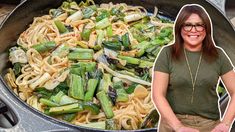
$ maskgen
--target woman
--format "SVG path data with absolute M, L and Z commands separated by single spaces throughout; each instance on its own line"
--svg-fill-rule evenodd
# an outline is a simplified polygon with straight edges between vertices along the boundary
M 171 45 L 163 47 L 155 62 L 153 77 L 152 92 L 152 98 L 161 116 L 158 130 L 161 132 L 169 132 L 173 131 L 182 132 L 210 132 L 208 131 L 217 132 L 228 132 L 235 116 L 235 73 L 233 70 L 233 66 L 224 52 L 221 48 L 215 46 L 212 36 L 212 28 L 211 21 L 208 14 L 201 6 L 194 4 L 190 4 L 183 7 L 179 13 L 175 22 L 174 32 L 175 34 L 175 42 Z M 224 117 L 220 122 L 220 114 L 218 106 L 218 96 L 216 91 L 220 78 L 221 78 L 231 96 L 229 105 Z

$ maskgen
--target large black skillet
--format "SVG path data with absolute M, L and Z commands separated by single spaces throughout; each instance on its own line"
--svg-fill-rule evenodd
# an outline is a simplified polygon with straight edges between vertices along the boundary
M 1 130 L 20 131 L 31 131 L 33 132 L 40 131 L 98 131 L 100 130 L 71 125 L 69 124 L 47 116 L 30 107 L 26 103 L 22 101 L 9 89 L 4 81 L 3 76 L 8 66 L 7 52 L 8 48 L 16 44 L 16 41 L 20 33 L 22 33 L 29 25 L 33 21 L 33 17 L 40 16 L 48 13 L 48 10 L 52 8 L 56 8 L 61 5 L 63 0 L 29 0 L 23 2 L 6 18 L 4 22 L 1 26 L 0 33 L 0 61 L 1 59 L 0 68 L 1 77 L 0 88 L 0 99 L 10 108 L 17 123 L 14 127 Z M 131 5 L 139 5 L 147 8 L 149 12 L 153 12 L 154 6 L 158 7 L 160 12 L 165 15 L 174 19 L 180 8 L 185 4 L 192 3 L 196 3 L 204 6 L 210 15 L 213 23 L 214 29 L 214 38 L 217 45 L 222 47 L 227 53 L 231 59 L 232 62 L 235 63 L 235 32 L 231 25 L 222 12 L 214 6 L 207 0 L 189 0 L 185 1 L 179 0 L 116 0 L 112 3 L 117 3 L 124 2 Z M 228 96 L 224 96 L 220 101 L 221 105 L 220 104 L 222 113 L 225 110 L 228 98 Z M 110 2 L 110 0 L 97 0 L 96 2 L 97 4 Z M 135 131 L 156 131 L 156 127 L 151 129 L 137 130 Z

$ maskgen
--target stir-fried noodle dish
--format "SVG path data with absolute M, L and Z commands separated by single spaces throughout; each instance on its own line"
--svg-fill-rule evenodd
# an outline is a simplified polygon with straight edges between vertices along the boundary
M 123 130 L 140 129 L 156 127 L 158 119 L 158 115 L 151 100 L 151 91 L 152 68 L 156 57 L 161 47 L 162 46 L 172 42 L 173 38 L 172 30 L 173 26 L 173 22 L 158 15 L 157 7 L 153 7 L 155 13 L 149 14 L 146 9 L 140 6 L 131 6 L 124 3 L 103 3 L 99 5 L 95 4 L 92 0 L 79 3 L 72 1 L 64 1 L 61 6 L 56 9 L 50 9 L 49 14 L 39 17 L 35 17 L 32 24 L 20 35 L 17 41 L 17 45 L 9 49 L 9 60 L 12 65 L 8 70 L 5 76 L 5 80 L 15 93 L 17 95 L 29 105 L 45 114 L 53 117 L 76 125 L 110 130 Z

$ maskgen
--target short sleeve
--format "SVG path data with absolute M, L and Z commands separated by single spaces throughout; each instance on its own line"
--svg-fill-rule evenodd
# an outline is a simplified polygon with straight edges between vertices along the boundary
M 156 59 L 154 66 L 154 71 L 158 71 L 168 73 L 170 73 L 169 66 L 169 55 L 168 57 L 169 53 L 167 51 L 167 47 L 163 47 L 161 51 L 159 53 Z
M 220 76 L 221 76 L 230 71 L 233 70 L 233 66 L 225 52 L 222 50 L 220 50 Z

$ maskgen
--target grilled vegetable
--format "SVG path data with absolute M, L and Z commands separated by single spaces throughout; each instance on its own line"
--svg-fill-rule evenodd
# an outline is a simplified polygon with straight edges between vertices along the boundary
M 159 119 L 159 115 L 156 109 L 152 109 L 154 110 L 151 110 L 149 114 L 145 117 L 143 122 L 141 123 L 141 127 L 142 129 L 146 128 L 150 128 L 157 127 L 157 124 Z
M 96 88 L 98 84 L 98 81 L 100 80 L 96 79 L 89 79 L 88 82 L 87 88 L 87 92 L 86 92 L 84 100 L 87 101 L 92 101 Z
M 55 48 L 56 47 L 56 43 L 53 41 L 49 41 L 47 42 L 42 43 L 35 45 L 33 45 L 32 48 L 33 48 L 39 52 L 42 53 L 50 50 Z
M 118 128 L 117 124 L 118 124 L 117 120 L 113 119 L 107 119 L 105 122 L 105 129 L 108 130 L 118 130 Z
M 58 56 L 62 58 L 63 57 L 67 56 L 69 52 L 69 46 L 63 44 L 61 45 L 54 50 L 51 55 L 54 56 Z
M 65 26 L 60 20 L 55 20 L 54 23 L 59 31 L 61 33 L 65 33 L 70 31 L 65 27 Z
M 102 29 L 108 27 L 110 24 L 111 26 L 111 24 L 108 18 L 105 18 L 96 23 L 96 29 Z
M 125 102 L 129 100 L 129 99 L 128 95 L 124 89 L 120 88 L 121 89 L 116 89 L 117 95 L 116 101 L 119 102 Z
M 69 95 L 74 98 L 77 99 L 84 100 L 84 86 L 82 80 L 83 79 L 79 76 L 74 74 L 71 74 L 69 78 L 70 78 L 70 82 Z
M 85 102 L 82 104 L 84 109 L 87 110 L 91 111 L 91 113 L 96 115 L 99 114 L 100 110 L 100 109 L 98 105 L 92 102 Z
M 84 28 L 81 34 L 82 39 L 86 41 L 88 41 L 91 33 L 93 31 L 90 29 Z
M 82 105 L 79 103 L 73 103 L 75 104 L 63 105 L 65 106 L 52 107 L 49 109 L 49 113 L 52 115 L 58 115 L 62 114 L 69 113 L 81 112 L 83 109 Z
M 114 114 L 112 110 L 112 103 L 111 103 L 109 98 L 104 91 L 101 91 L 96 94 L 98 95 L 96 95 L 101 104 L 102 108 L 103 112 L 104 111 L 106 118 L 110 119 L 111 118 L 115 115 Z
M 74 51 L 68 54 L 68 58 L 71 60 L 91 60 L 93 57 L 93 52 L 81 51 L 83 50 L 79 51 L 81 50 L 77 51 Z
M 51 101 L 47 99 L 43 98 L 42 97 L 39 101 L 39 102 L 44 104 L 45 105 L 52 107 L 59 106 L 59 104 Z
M 70 122 L 76 117 L 76 113 L 69 113 L 71 114 L 67 114 L 63 115 L 62 119 L 68 122 Z

